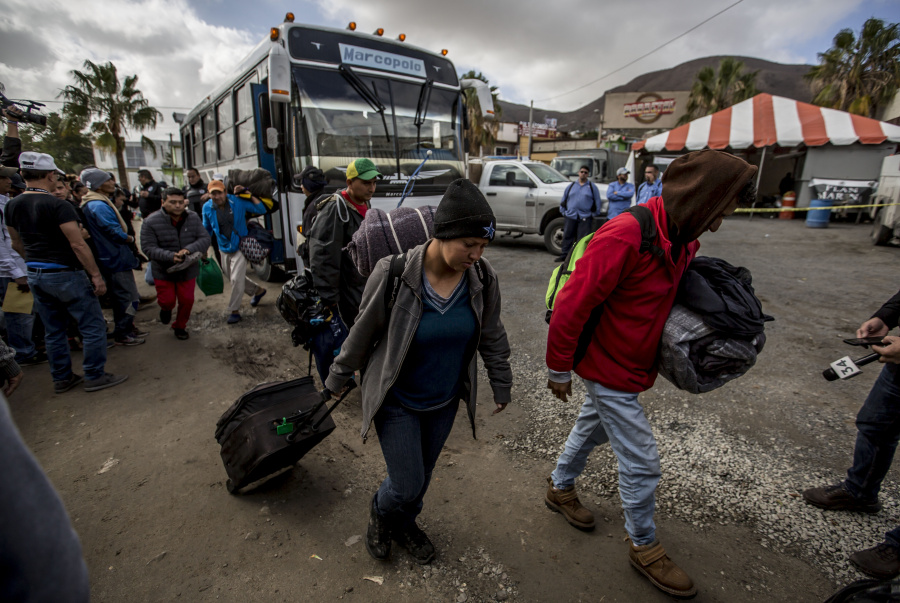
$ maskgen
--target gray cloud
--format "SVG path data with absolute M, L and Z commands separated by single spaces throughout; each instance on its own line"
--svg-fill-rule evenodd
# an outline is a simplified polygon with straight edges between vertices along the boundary
M 3 61 L 13 67 L 24 69 L 31 69 L 43 66 L 50 62 L 54 59 L 54 55 L 47 47 L 41 36 L 26 30 L 0 30 L 0 57 L 3 57 Z

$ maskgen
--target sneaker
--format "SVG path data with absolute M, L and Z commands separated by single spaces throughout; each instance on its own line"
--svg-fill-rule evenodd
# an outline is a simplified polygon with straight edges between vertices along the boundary
M 827 510 L 843 510 L 870 513 L 880 512 L 881 506 L 877 499 L 867 500 L 853 496 L 847 489 L 845 483 L 842 482 L 834 485 L 808 489 L 802 493 L 804 499 L 811 505 Z
M 435 549 L 432 543 L 426 534 L 413 522 L 410 526 L 404 529 L 396 531 L 393 535 L 393 539 L 410 553 L 418 564 L 423 565 L 431 563 L 435 556 Z
M 159 313 L 159 320 L 161 324 L 167 325 L 171 320 L 172 314 L 172 310 L 161 309 Z
M 73 373 L 72 374 L 69 379 L 61 381 L 54 381 L 54 392 L 57 394 L 65 393 L 83 381 L 83 376 Z
M 189 333 L 185 330 L 187 329 L 176 329 L 173 329 L 176 338 L 180 340 L 185 340 L 189 339 Z
M 84 387 L 84 391 L 89 392 L 97 391 L 115 386 L 127 380 L 128 376 L 126 375 L 114 375 L 110 373 L 104 373 L 104 375 L 99 378 L 85 381 Z
M 888 579 L 900 574 L 900 549 L 885 542 L 875 547 L 854 553 L 850 557 L 850 561 L 862 572 L 876 578 Z
M 675 597 L 688 598 L 695 596 L 697 592 L 690 577 L 673 562 L 667 555 L 658 540 L 648 545 L 638 546 L 630 545 L 629 550 L 630 563 L 641 573 L 650 580 L 652 584 L 661 590 Z
M 20 367 L 39 365 L 48 362 L 49 359 L 45 352 L 37 352 L 32 356 L 24 360 L 16 362 Z
M 145 343 L 145 339 L 135 337 L 131 336 L 127 336 L 115 340 L 115 345 L 120 346 L 125 346 L 130 347 L 140 345 Z
M 555 487 L 550 476 L 547 480 L 549 485 L 545 500 L 546 506 L 553 511 L 561 513 L 572 526 L 585 531 L 593 530 L 595 526 L 594 516 L 591 511 L 584 507 L 580 502 L 574 486 L 570 486 L 562 490 Z
M 263 289 L 261 293 L 254 295 L 249 302 L 251 307 L 256 307 L 259 303 L 262 298 L 267 294 L 267 290 Z
M 235 324 L 241 321 L 242 319 L 241 315 L 238 313 L 233 313 L 231 314 L 230 314 L 227 320 L 227 324 Z
M 389 525 L 387 519 L 378 514 L 375 505 L 375 497 L 373 497 L 370 507 L 370 515 L 365 542 L 368 553 L 376 560 L 385 560 L 390 557 L 391 543 L 391 537 Z

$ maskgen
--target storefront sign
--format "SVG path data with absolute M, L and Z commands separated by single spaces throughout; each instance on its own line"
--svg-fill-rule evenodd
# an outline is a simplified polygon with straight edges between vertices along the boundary
M 538 123 L 532 123 L 532 137 L 547 137 L 556 138 L 557 132 L 555 125 L 556 120 L 548 120 L 554 122 L 552 126 L 546 123 L 542 124 Z M 528 122 L 519 122 L 518 133 L 521 136 L 529 136 L 529 126 Z
M 675 113 L 676 100 L 673 98 L 662 98 L 655 94 L 649 93 L 638 98 L 636 102 L 630 103 L 626 103 L 623 108 L 625 118 L 635 118 L 640 124 L 649 124 L 658 120 L 663 115 Z
M 865 204 L 876 185 L 876 181 L 862 181 L 812 178 L 809 185 L 814 188 L 816 199 L 833 201 L 837 204 L 846 205 Z

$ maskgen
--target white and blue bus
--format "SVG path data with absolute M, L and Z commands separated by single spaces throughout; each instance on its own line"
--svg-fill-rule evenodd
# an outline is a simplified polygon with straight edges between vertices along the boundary
M 260 277 L 270 279 L 278 269 L 293 273 L 297 267 L 296 253 L 304 199 L 297 176 L 307 164 L 321 168 L 328 181 L 326 192 L 346 186 L 346 166 L 357 157 L 373 159 L 384 177 L 378 184 L 372 206 L 388 210 L 402 203 L 413 206 L 437 204 L 449 183 L 465 175 L 465 88 L 474 88 L 484 117 L 493 117 L 493 106 L 489 88 L 479 80 L 460 80 L 444 49 L 440 54 L 405 44 L 403 34 L 396 40 L 384 39 L 382 29 L 371 35 L 358 33 L 353 23 L 345 30 L 294 24 L 292 14 L 255 48 L 228 79 L 188 114 L 180 126 L 185 167 L 195 167 L 207 181 L 215 174 L 227 174 L 229 170 L 263 168 L 271 172 L 277 181 L 280 209 L 263 218 L 277 241 L 269 263 L 255 268 Z

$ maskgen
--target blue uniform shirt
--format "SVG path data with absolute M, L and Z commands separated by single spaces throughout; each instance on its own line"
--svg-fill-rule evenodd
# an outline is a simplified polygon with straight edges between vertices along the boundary
M 638 188 L 637 204 L 644 204 L 648 202 L 650 198 L 661 196 L 662 192 L 662 187 L 661 176 L 652 184 L 645 182 Z
M 617 181 L 608 185 L 607 196 L 609 203 L 607 218 L 612 219 L 628 208 L 631 204 L 631 200 L 635 193 L 634 185 L 628 182 L 621 184 Z
M 598 215 L 602 207 L 602 199 L 598 189 L 595 184 L 589 181 L 582 185 L 575 180 L 566 190 L 562 198 L 566 200 L 566 209 L 561 208 L 561 212 L 565 217 L 581 219 Z

